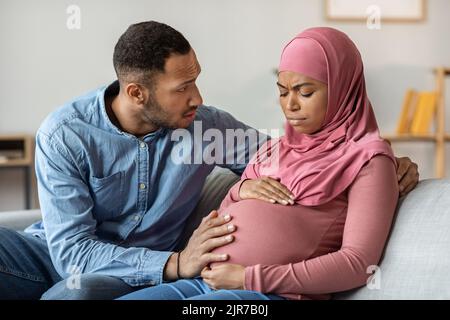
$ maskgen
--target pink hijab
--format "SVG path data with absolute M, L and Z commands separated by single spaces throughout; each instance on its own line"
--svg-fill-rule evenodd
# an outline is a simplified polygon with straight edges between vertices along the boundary
M 299 133 L 289 124 L 285 123 L 286 134 L 278 140 L 271 142 L 266 146 L 272 152 L 260 151 L 256 162 L 248 166 L 244 174 L 248 178 L 257 178 L 260 174 L 277 178 L 294 193 L 296 203 L 309 206 L 324 204 L 332 200 L 342 193 L 354 180 L 363 166 L 376 155 L 384 155 L 390 158 L 396 167 L 396 162 L 390 146 L 380 138 L 377 123 L 369 100 L 366 93 L 363 65 L 359 51 L 347 35 L 335 29 L 324 27 L 306 29 L 286 45 L 282 53 L 279 71 L 290 71 L 300 73 L 328 84 L 328 102 L 327 111 L 321 130 L 311 135 Z M 266 159 L 261 161 L 261 155 Z M 278 161 L 276 166 L 273 161 Z

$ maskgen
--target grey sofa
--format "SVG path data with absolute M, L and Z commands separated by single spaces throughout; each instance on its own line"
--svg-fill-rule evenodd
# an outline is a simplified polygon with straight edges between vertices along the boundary
M 400 200 L 393 226 L 387 245 L 378 269 L 369 285 L 349 291 L 336 294 L 332 298 L 342 300 L 371 299 L 450 299 L 450 180 L 442 180 L 433 179 L 421 181 L 418 185 L 410 194 Z M 238 180 L 237 176 L 227 170 L 216 169 L 207 179 L 200 201 L 190 218 L 180 242 L 180 248 L 185 244 L 203 216 L 219 206 L 228 189 Z M 40 219 L 40 210 L 30 210 L 28 211 L 6 212 L 0 213 L 0 226 L 5 226 L 17 230 L 21 230 L 33 222 Z

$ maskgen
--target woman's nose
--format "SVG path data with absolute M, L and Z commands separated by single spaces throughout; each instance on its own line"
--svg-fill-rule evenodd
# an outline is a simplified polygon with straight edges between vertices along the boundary
M 288 95 L 288 99 L 287 103 L 286 108 L 291 111 L 296 111 L 301 109 L 299 102 L 297 98 L 296 94 L 290 93 Z

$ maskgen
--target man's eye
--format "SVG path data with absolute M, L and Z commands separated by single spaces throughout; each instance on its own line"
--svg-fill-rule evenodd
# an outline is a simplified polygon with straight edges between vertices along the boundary
M 313 92 L 309 93 L 304 94 L 306 93 L 302 93 L 300 94 L 304 97 L 308 97 L 312 96 Z
M 288 93 L 286 92 L 281 92 L 280 95 L 280 97 L 284 97 L 287 96 Z
M 179 92 L 184 92 L 186 89 L 186 87 L 183 87 L 177 90 Z

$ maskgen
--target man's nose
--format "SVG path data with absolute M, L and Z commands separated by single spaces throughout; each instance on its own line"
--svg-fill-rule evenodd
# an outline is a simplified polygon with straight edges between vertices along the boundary
M 201 95 L 197 86 L 195 86 L 195 90 L 194 93 L 189 102 L 190 106 L 199 106 L 203 104 L 203 100 Z

